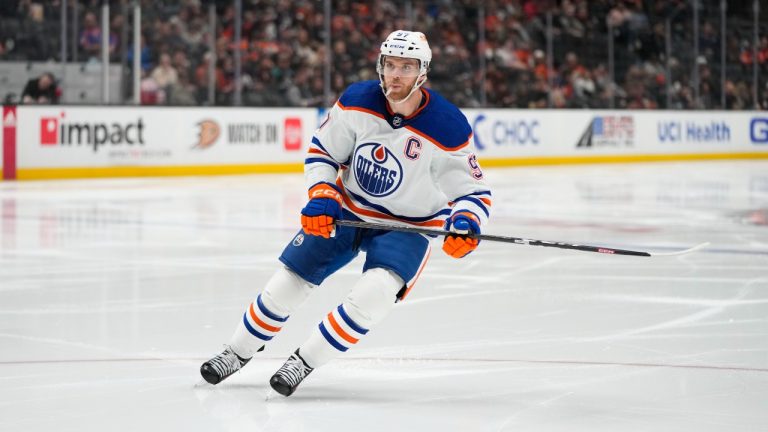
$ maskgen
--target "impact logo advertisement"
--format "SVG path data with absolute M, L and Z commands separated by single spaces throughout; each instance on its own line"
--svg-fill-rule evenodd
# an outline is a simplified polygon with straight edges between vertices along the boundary
M 576 147 L 581 148 L 604 147 L 630 147 L 634 145 L 635 135 L 635 122 L 632 116 L 627 115 L 625 116 L 600 116 L 594 117 L 578 141 Z
M 756 117 L 751 119 L 749 128 L 750 132 L 750 139 L 753 144 L 768 144 L 768 117 Z
M 67 121 L 64 111 L 58 116 L 45 116 L 40 118 L 39 140 L 40 146 L 85 147 L 90 147 L 93 152 L 98 152 L 102 147 L 128 145 L 144 145 L 145 124 L 142 117 L 138 117 L 136 121 L 122 122 L 74 121 Z

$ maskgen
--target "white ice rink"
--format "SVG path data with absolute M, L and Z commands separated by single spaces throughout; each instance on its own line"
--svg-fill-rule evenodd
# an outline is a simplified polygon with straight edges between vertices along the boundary
M 314 372 L 291 398 L 268 397 L 268 378 L 332 307 L 338 304 L 361 270 L 360 258 L 316 291 L 269 347 L 238 374 L 216 387 L 204 384 L 198 374 L 200 362 L 221 350 L 247 306 L 277 266 L 276 258 L 295 232 L 305 195 L 301 175 L 18 182 L 0 182 L 0 431 L 516 431 L 653 431 L 768 431 L 768 162 L 744 161 L 486 169 L 494 195 L 494 214 L 487 233 L 661 252 L 675 251 L 709 240 L 709 249 L 677 257 L 625 257 L 538 247 L 484 242 L 471 257 L 457 261 L 445 256 L 435 242 L 431 260 L 409 298 L 347 355 Z

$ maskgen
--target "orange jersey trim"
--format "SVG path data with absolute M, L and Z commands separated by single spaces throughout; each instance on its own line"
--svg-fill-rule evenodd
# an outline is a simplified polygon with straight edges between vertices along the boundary
M 437 140 L 412 126 L 406 125 L 404 128 L 423 137 L 436 146 L 446 151 L 454 151 L 462 149 L 468 145 L 474 133 L 469 134 L 467 141 L 458 146 L 451 148 L 443 145 Z M 375 111 L 360 107 L 345 107 L 340 101 L 336 101 L 337 105 L 343 110 L 350 110 L 357 111 L 369 114 L 384 120 L 387 120 L 382 114 Z M 408 119 L 414 116 L 428 105 L 426 104 L 410 116 L 406 117 Z M 389 111 L 388 105 L 387 108 Z
M 400 300 L 403 301 L 407 296 L 416 283 L 419 277 L 431 255 L 431 247 L 429 247 L 426 256 L 423 261 L 417 273 L 403 295 Z
M 441 220 L 433 220 L 422 222 L 417 222 L 405 221 L 389 215 L 371 210 L 363 209 L 355 205 L 354 203 L 345 191 L 343 184 L 338 178 L 337 180 L 337 184 L 342 190 L 342 198 L 347 207 L 355 213 L 380 219 L 392 220 L 402 222 L 411 225 L 429 227 L 435 227 L 442 228 L 445 223 Z
M 466 141 L 460 145 L 453 148 L 446 147 L 440 143 L 435 139 L 427 134 L 419 130 L 412 126 L 407 125 L 403 127 L 425 138 L 438 147 L 446 151 L 454 151 L 459 150 L 467 146 L 470 140 L 474 133 L 471 133 Z
M 420 107 L 413 113 L 411 115 L 405 116 L 405 119 L 411 119 L 417 115 L 428 105 L 430 101 L 430 97 L 428 92 L 422 88 L 419 89 L 426 99 L 424 104 L 420 105 Z M 385 106 L 387 110 L 390 115 L 394 115 L 396 113 L 392 109 L 388 100 Z
M 381 114 L 375 111 L 360 107 L 347 107 L 343 105 L 339 100 L 337 103 L 342 110 L 350 110 L 357 111 L 365 113 L 376 116 L 377 117 L 382 119 L 386 118 Z

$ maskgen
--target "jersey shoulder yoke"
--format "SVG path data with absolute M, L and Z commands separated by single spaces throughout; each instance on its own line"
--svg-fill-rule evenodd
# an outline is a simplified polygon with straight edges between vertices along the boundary
M 448 151 L 457 150 L 468 145 L 472 132 L 471 128 L 465 116 L 456 106 L 449 102 L 439 94 L 431 89 L 427 89 L 430 99 L 428 109 L 421 115 L 414 119 L 410 126 L 417 131 L 431 139 L 437 145 L 441 148 Z
M 358 82 L 353 84 L 348 87 L 339 99 L 339 103 L 343 109 L 355 108 L 381 113 L 384 108 L 383 101 L 383 95 L 378 81 L 372 80 Z

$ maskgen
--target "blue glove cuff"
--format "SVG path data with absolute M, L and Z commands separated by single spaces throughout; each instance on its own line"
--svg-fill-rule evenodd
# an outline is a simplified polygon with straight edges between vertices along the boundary
M 481 230 L 479 225 L 476 220 L 464 214 L 460 213 L 455 213 L 448 219 L 446 221 L 445 229 L 450 231 L 452 227 L 457 230 L 464 231 L 469 231 L 475 234 L 480 234 Z

